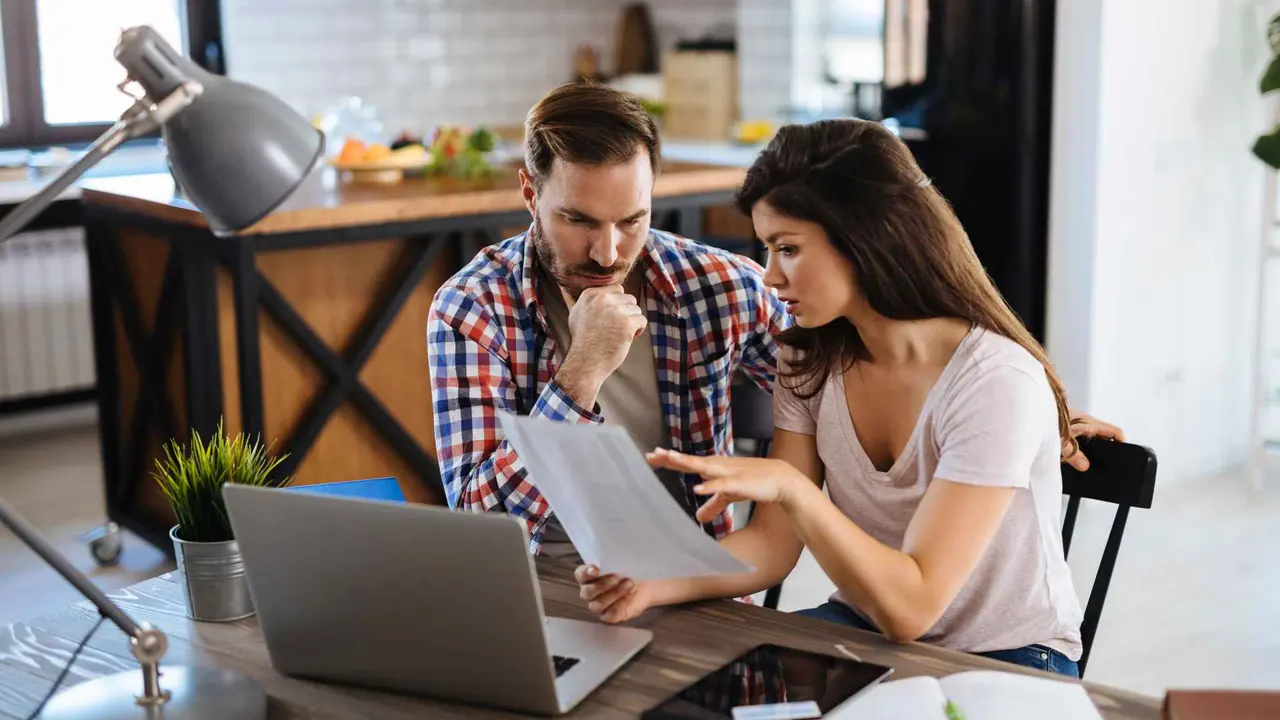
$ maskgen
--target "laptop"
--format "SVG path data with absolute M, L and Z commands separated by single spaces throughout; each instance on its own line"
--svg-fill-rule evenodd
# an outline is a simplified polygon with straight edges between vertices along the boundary
M 445 508 L 226 484 L 223 493 L 273 667 L 286 676 L 335 682 L 542 715 L 556 715 L 568 712 L 652 641 L 651 631 L 544 616 L 538 582 L 523 523 L 509 514 L 456 512 Z

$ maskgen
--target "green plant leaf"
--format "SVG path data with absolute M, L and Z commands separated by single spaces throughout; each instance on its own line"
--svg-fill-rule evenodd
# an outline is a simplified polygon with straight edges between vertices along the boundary
M 1274 169 L 1280 169 L 1280 126 L 1270 133 L 1259 137 L 1254 144 L 1252 150 L 1255 156 Z
M 209 439 L 203 439 L 193 430 L 188 444 L 184 446 L 175 439 L 165 443 L 153 474 L 163 494 L 172 507 L 178 522 L 178 535 L 182 540 L 192 542 L 218 542 L 234 539 L 221 492 L 227 482 L 263 486 L 272 484 L 272 474 L 285 458 L 275 458 L 256 440 L 252 441 L 241 434 L 231 437 L 226 435 L 220 422 L 215 433 Z M 285 477 L 278 485 L 287 485 L 290 479 Z
M 1260 91 L 1264 94 L 1280 89 L 1280 56 L 1275 56 L 1272 60 L 1263 75 L 1260 81 Z
M 485 127 L 480 127 L 473 132 L 468 139 L 468 148 L 474 151 L 482 153 L 492 152 L 497 147 L 497 136 L 491 131 Z

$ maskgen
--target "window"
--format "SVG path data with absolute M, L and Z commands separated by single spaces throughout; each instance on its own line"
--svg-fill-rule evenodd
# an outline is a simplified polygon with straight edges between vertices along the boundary
M 0 25 L 3 47 L 3 71 L 0 75 L 0 119 L 0 146 L 38 146 L 92 141 L 117 119 L 131 101 L 116 88 L 124 78 L 124 70 L 112 56 L 122 28 L 148 24 L 173 46 L 212 72 L 222 72 L 219 0 L 0 0 Z
M 793 95 L 809 112 L 811 118 L 850 115 L 874 118 L 878 113 L 877 92 L 885 76 L 885 10 L 895 0 L 819 0 L 798 5 L 792 17 L 798 34 L 796 41 L 797 52 L 793 64 Z

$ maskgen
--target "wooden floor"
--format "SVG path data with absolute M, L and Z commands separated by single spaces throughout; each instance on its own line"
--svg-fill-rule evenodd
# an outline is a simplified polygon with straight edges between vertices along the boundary
M 77 536 L 101 526 L 105 519 L 102 477 L 96 427 L 90 427 L 0 438 L 0 495 L 32 524 L 65 556 L 99 586 L 108 590 L 119 589 L 173 568 L 166 555 L 136 537 L 126 533 L 122 561 L 115 567 L 100 568 Z M 0 626 L 44 613 L 80 600 L 78 593 L 7 530 L 0 525 Z
M 1276 472 L 1263 491 L 1254 491 L 1239 473 L 1163 488 L 1158 483 L 1154 509 L 1132 513 L 1088 673 L 1089 680 L 1158 696 L 1170 687 L 1247 687 L 1280 690 L 1280 474 Z M 13 504 L 99 585 L 112 590 L 172 568 L 164 555 L 135 537 L 128 537 L 120 567 L 99 569 L 76 537 L 103 521 L 102 485 L 95 428 L 89 427 L 0 439 L 0 495 Z M 0 529 L 0 624 L 32 617 L 78 600 L 76 593 L 6 531 Z M 1071 558 L 1077 586 L 1082 595 L 1088 592 L 1110 521 L 1110 512 L 1100 507 L 1082 509 Z M 784 586 L 782 609 L 794 609 L 821 604 L 833 588 L 808 555 Z

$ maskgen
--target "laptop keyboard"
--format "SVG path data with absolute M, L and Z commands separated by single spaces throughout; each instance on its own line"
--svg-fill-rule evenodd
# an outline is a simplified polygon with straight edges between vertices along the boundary
M 566 672 L 581 661 L 577 658 L 572 658 L 552 655 L 554 669 L 556 677 L 560 677 Z

